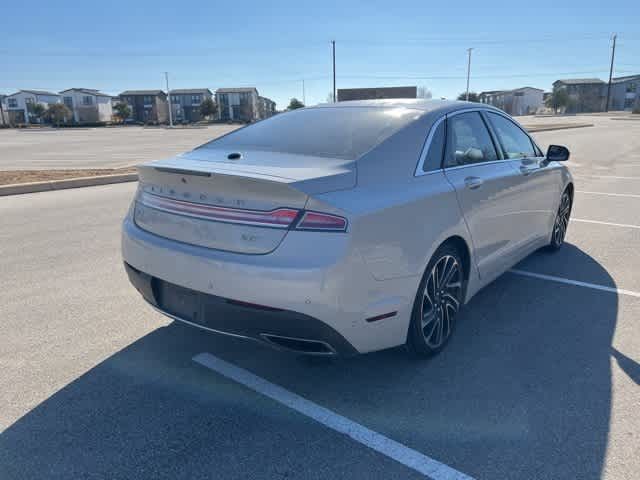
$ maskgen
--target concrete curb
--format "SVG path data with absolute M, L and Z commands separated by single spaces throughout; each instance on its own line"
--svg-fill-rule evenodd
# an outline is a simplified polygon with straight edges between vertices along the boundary
M 137 173 L 108 175 L 74 178 L 68 179 L 20 184 L 0 185 L 0 196 L 16 195 L 20 194 L 76 188 L 110 184 L 137 181 L 138 177 Z
M 592 127 L 595 125 L 593 124 L 586 123 L 584 124 L 569 124 L 553 126 L 554 125 L 544 126 L 546 125 L 525 127 L 526 130 L 531 133 L 547 131 L 559 130 L 579 128 Z

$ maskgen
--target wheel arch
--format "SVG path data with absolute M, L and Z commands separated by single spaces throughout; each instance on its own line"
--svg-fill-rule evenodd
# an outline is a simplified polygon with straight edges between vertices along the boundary
M 453 235 L 444 240 L 437 248 L 436 251 L 440 248 L 445 245 L 452 245 L 460 253 L 463 264 L 464 276 L 465 283 L 468 283 L 469 278 L 471 269 L 471 254 L 469 246 L 464 238 L 458 235 Z

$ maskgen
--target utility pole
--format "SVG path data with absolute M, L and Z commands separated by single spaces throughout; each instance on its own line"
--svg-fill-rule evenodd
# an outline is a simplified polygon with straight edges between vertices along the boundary
M 168 72 L 164 72 L 165 76 L 166 86 L 167 91 L 168 105 L 169 117 L 170 127 L 173 127 L 172 110 L 172 105 L 169 87 L 168 76 Z
M 467 76 L 466 89 L 466 93 L 465 100 L 468 101 L 469 99 L 469 89 L 470 75 L 471 55 L 473 48 L 469 48 L 467 49 L 468 53 L 468 61 Z
M 606 99 L 605 112 L 609 112 L 610 93 L 612 82 L 612 78 L 614 63 L 616 44 L 617 35 L 615 33 L 613 36 L 613 41 L 611 57 L 610 69 L 609 80 L 607 90 L 607 95 Z
M 0 118 L 2 126 L 6 125 L 5 124 L 4 116 L 4 112 L 2 104 L 2 98 L 0 98 Z
M 303 103 L 306 107 L 306 103 L 305 86 L 305 82 L 303 78 L 302 80 L 302 89 Z
M 336 79 L 335 58 L 335 40 L 331 40 L 332 45 L 332 49 L 333 69 L 333 101 L 335 104 L 336 100 Z

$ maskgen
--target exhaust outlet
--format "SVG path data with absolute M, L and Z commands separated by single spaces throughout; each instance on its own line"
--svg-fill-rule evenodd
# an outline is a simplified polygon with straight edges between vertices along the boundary
M 335 349 L 325 342 L 321 341 L 282 336 L 271 334 L 263 333 L 259 336 L 270 344 L 279 348 L 298 353 L 309 355 L 335 355 L 336 353 Z

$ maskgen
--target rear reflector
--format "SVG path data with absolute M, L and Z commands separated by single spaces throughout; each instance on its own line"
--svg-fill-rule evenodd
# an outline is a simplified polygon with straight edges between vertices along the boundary
M 230 208 L 183 201 L 142 192 L 137 200 L 148 207 L 176 214 L 217 221 L 258 226 L 265 226 L 285 229 L 290 226 L 299 213 L 298 209 L 280 208 L 270 211 L 261 211 Z

